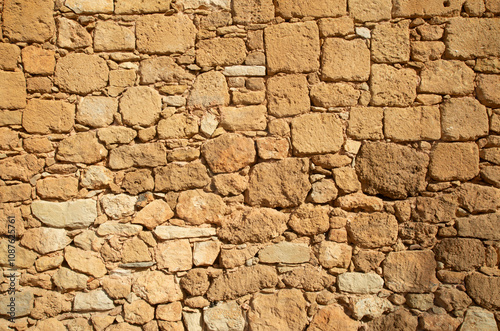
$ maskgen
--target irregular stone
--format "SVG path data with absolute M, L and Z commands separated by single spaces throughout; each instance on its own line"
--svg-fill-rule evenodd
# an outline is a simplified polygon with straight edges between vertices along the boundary
M 17 68 L 18 60 L 21 54 L 21 50 L 17 45 L 6 43 L 0 43 L 0 70 L 6 70 L 13 71 Z
M 327 108 L 334 107 L 341 107 L 356 106 L 360 95 L 360 91 L 355 89 L 354 87 L 348 84 L 342 83 L 336 83 L 332 84 L 328 83 L 321 83 L 312 86 L 310 94 L 312 102 L 315 106 Z
M 234 301 L 231 301 L 226 303 L 221 303 L 204 311 L 203 315 L 203 319 L 206 326 L 209 331 L 219 331 L 226 330 L 243 331 L 246 324 L 246 321 L 241 308 L 238 303 Z
M 419 88 L 420 93 L 421 92 L 455 95 L 466 95 L 472 93 L 474 89 L 474 80 L 475 76 L 474 71 L 462 62 L 458 61 L 437 60 L 426 63 L 426 65 L 421 73 L 421 82 Z
M 37 252 L 41 254 L 45 254 L 63 249 L 65 247 L 72 241 L 67 235 L 67 231 L 63 229 L 57 229 L 51 228 L 42 227 L 36 228 L 28 229 L 23 236 L 20 243 L 24 246 Z
M 278 0 L 276 4 L 276 14 L 287 19 L 295 17 L 331 17 L 342 16 L 346 14 L 346 0 L 321 0 L 321 1 L 312 3 L 308 1 L 300 0 L 287 1 L 283 0 Z
M 26 108 L 26 83 L 23 72 L 8 72 L 0 71 L 0 108 L 11 109 Z
M 182 114 L 176 114 L 166 119 L 160 120 L 157 127 L 158 135 L 159 139 L 170 139 L 189 138 L 193 136 L 198 133 L 198 122 L 196 118 L 190 115 Z
M 118 101 L 113 98 L 98 96 L 88 96 L 80 100 L 77 108 L 76 119 L 79 123 L 88 126 L 99 128 L 105 127 L 113 123 L 114 116 L 118 109 Z
M 65 300 L 65 295 L 55 292 L 49 291 L 42 297 L 40 297 L 35 300 L 35 305 L 33 310 L 31 313 L 31 318 L 41 319 L 49 317 L 56 317 L 66 310 L 71 310 L 71 303 Z M 61 323 L 58 329 L 63 331 L 68 329 Z M 46 330 L 48 331 L 53 330 L 54 325 Z M 37 327 L 41 325 L 38 323 Z M 50 287 L 52 288 L 52 284 Z
M 481 169 L 480 174 L 484 181 L 493 185 L 498 188 L 500 187 L 500 167 L 494 166 L 489 166 Z
M 24 248 L 20 246 L 15 246 L 14 258 L 15 262 L 15 267 L 24 269 L 31 268 L 34 264 L 37 258 L 37 254 L 30 250 Z M 9 239 L 0 239 L 0 244 L 1 242 L 0 251 L 2 254 L 0 260 L 0 265 L 6 269 L 13 267 L 12 262 L 12 241 Z
M 425 177 L 426 175 L 429 157 L 408 147 L 389 143 L 382 143 L 376 142 L 363 144 L 357 158 L 356 170 L 364 192 L 370 194 L 381 194 L 394 199 L 403 199 L 410 195 L 415 195 L 419 192 L 425 190 L 426 186 Z
M 186 80 L 190 81 L 195 77 L 177 64 L 172 57 L 162 56 L 141 60 L 139 69 L 141 82 L 143 84 L 152 84 L 158 81 L 163 81 L 169 83 L 173 83 Z
M 446 35 L 444 41 L 446 45 L 446 51 L 445 55 L 451 58 L 463 60 L 495 56 L 500 56 L 500 24 L 496 19 L 456 18 L 451 18 L 446 26 Z M 457 5 L 462 2 L 457 0 Z
M 367 273 L 378 268 L 383 260 L 385 259 L 385 255 L 381 252 L 373 250 L 359 250 L 357 254 L 353 256 L 353 262 L 355 267 L 357 271 L 361 271 L 362 272 Z
M 79 53 L 72 53 L 59 59 L 56 66 L 55 75 L 55 84 L 59 86 L 65 92 L 80 94 L 82 95 L 97 91 L 107 86 L 109 70 L 105 60 L 96 55 L 90 55 Z
M 175 280 L 173 275 L 167 275 L 160 271 L 143 271 L 145 272 L 136 273 L 137 279 L 131 284 L 133 284 L 132 288 L 134 293 L 152 305 L 161 303 L 174 302 L 182 299 L 183 297 L 181 289 L 179 285 Z
M 173 239 L 194 238 L 215 236 L 216 232 L 215 228 L 207 228 L 189 227 L 167 226 L 159 226 L 155 228 L 154 232 L 157 237 L 162 240 Z
M 26 154 L 3 159 L 0 162 L 0 178 L 7 180 L 15 180 L 17 179 L 25 182 L 29 181 L 31 177 L 38 173 L 42 171 L 44 165 L 44 161 L 31 154 Z
M 500 221 L 500 218 L 498 214 L 489 214 L 485 215 L 473 216 L 465 218 L 457 218 L 457 228 L 459 236 L 477 238 L 489 240 L 497 240 L 500 238 L 500 234 L 498 230 L 498 225 Z
M 486 148 L 481 150 L 480 153 L 480 158 L 486 161 L 490 162 L 494 164 L 500 164 L 500 148 Z
M 108 186 L 113 180 L 113 173 L 105 167 L 101 166 L 90 166 L 83 171 L 82 176 L 80 180 L 80 185 L 87 188 L 92 189 L 99 189 Z
M 308 94 L 307 81 L 304 75 L 285 75 L 281 76 L 277 75 L 268 79 L 267 84 L 267 94 L 269 114 L 278 117 L 292 116 L 308 112 L 310 107 L 310 102 Z
M 130 51 L 135 49 L 135 36 L 132 30 L 113 21 L 98 21 L 94 30 L 94 50 L 98 52 L 101 51 Z
M 182 306 L 180 302 L 173 302 L 173 303 L 162 305 L 158 305 L 156 309 L 156 318 L 161 320 L 172 321 L 180 321 L 182 318 Z
M 160 54 L 183 53 L 195 45 L 196 29 L 192 21 L 187 15 L 179 14 L 169 16 L 165 16 L 161 14 L 144 15 L 137 21 L 136 28 L 136 41 L 137 49 L 141 52 L 151 54 Z
M 266 23 L 271 21 L 274 17 L 274 6 L 272 0 L 265 0 L 261 1 L 255 0 L 247 1 L 249 0 L 234 0 L 232 4 L 233 15 L 233 19 L 234 23 L 238 24 L 259 23 Z
M 460 180 L 465 181 L 472 179 L 479 174 L 479 153 L 477 145 L 472 142 L 468 143 L 437 143 L 431 152 L 429 168 L 429 174 L 432 179 L 440 181 Z
M 393 305 L 386 299 L 377 297 L 370 296 L 366 297 L 355 297 L 350 300 L 349 306 L 352 311 L 352 317 L 358 320 L 365 318 L 372 319 L 382 316 L 384 312 L 390 311 L 393 309 Z
M 407 62 L 410 58 L 410 42 L 409 21 L 405 20 L 397 23 L 383 23 L 376 25 L 372 31 L 371 46 L 371 59 L 376 62 L 385 63 L 390 63 Z
M 299 154 L 311 154 L 334 153 L 339 151 L 344 141 L 342 130 L 342 125 L 336 116 L 332 114 L 308 114 L 292 119 L 292 127 L 291 131 L 292 135 L 292 143 L 295 153 Z
M 460 330 L 463 331 L 484 330 L 485 331 L 494 331 L 498 330 L 496 320 L 495 322 L 495 317 L 493 313 L 481 308 L 477 307 L 470 307 L 465 314 L 465 319 L 461 326 Z
M 439 286 L 439 282 L 436 277 L 436 263 L 433 252 L 429 250 L 424 250 L 420 251 L 408 251 L 392 252 L 388 254 L 386 259 L 383 264 L 384 278 L 386 287 L 395 292 L 408 292 L 423 293 L 431 291 Z
M 299 205 L 305 198 L 311 187 L 307 175 L 308 165 L 307 159 L 289 158 L 272 163 L 260 163 L 253 167 L 250 173 L 249 187 L 246 193 L 246 200 L 251 206 L 280 207 L 290 207 Z
M 79 311 L 104 311 L 113 309 L 115 307 L 112 300 L 107 296 L 103 290 L 94 290 L 87 293 L 76 293 L 73 304 L 73 310 L 78 312 Z
M 416 97 L 416 90 L 418 83 L 418 78 L 416 72 L 412 69 L 407 68 L 397 69 L 391 66 L 383 64 L 374 64 L 372 67 L 371 79 L 370 83 L 371 83 L 372 94 L 371 105 L 378 106 L 385 106 L 406 107 L 411 105 L 414 101 Z
M 191 163 L 171 163 L 164 167 L 156 168 L 155 171 L 155 190 L 160 191 L 180 191 L 190 189 L 201 188 L 210 183 L 210 179 L 204 165 L 198 162 L 193 162 Z
M 11 301 L 11 297 L 15 298 L 15 316 L 18 317 L 28 316 L 33 309 L 34 301 L 34 296 L 33 292 L 28 290 L 22 291 L 16 291 L 14 296 L 8 295 L 4 295 L 0 297 L 0 315 L 5 316 L 9 316 L 10 308 L 8 305 Z
M 62 267 L 56 271 L 52 277 L 52 279 L 56 288 L 64 293 L 65 292 L 76 290 L 81 290 L 86 289 L 87 281 L 89 277 L 75 272 L 70 269 Z
M 455 310 L 462 310 L 467 309 L 468 306 L 472 304 L 472 300 L 468 297 L 466 293 L 455 288 L 450 286 L 440 287 L 435 293 L 435 299 L 436 305 L 445 308 L 449 312 Z
M 196 62 L 200 67 L 222 66 L 226 66 L 243 64 L 246 56 L 246 47 L 244 41 L 239 38 L 217 38 L 215 39 L 210 39 L 202 40 L 197 43 Z
M 222 220 L 222 225 L 217 234 L 222 240 L 226 240 L 232 243 L 239 244 L 247 242 L 266 242 L 282 234 L 286 229 L 286 224 L 288 220 L 288 215 L 272 209 L 264 208 L 247 208 L 249 209 L 237 210 L 235 211 Z
M 448 331 L 457 330 L 460 324 L 460 321 L 446 314 L 437 314 L 423 313 L 420 319 L 420 323 L 424 329 L 429 330 L 450 330 Z
M 201 190 L 191 190 L 187 191 L 181 192 L 178 199 L 176 210 L 178 216 L 193 225 L 198 225 L 206 223 L 212 223 L 219 224 L 221 221 L 223 213 L 224 213 L 225 205 L 222 199 L 217 195 L 210 193 L 206 193 Z
M 140 224 L 151 230 L 155 228 L 168 220 L 174 216 L 173 212 L 167 203 L 162 200 L 155 200 L 138 212 L 132 221 L 132 223 L 136 224 Z
M 339 38 L 327 38 L 322 47 L 322 76 L 323 80 L 332 81 L 368 81 L 370 74 L 370 52 L 364 41 L 360 39 L 346 40 Z
M 36 186 L 37 190 L 37 194 L 42 198 L 50 198 L 64 200 L 68 200 L 78 194 L 78 179 L 71 177 L 49 177 L 38 181 Z
M 95 135 L 95 132 L 82 132 L 69 137 L 60 142 L 56 156 L 58 160 L 70 162 L 76 162 L 88 164 L 95 163 L 105 158 L 108 153 L 104 146 L 99 143 Z
M 477 303 L 481 306 L 487 309 L 497 309 L 500 305 L 500 277 L 487 276 L 480 273 L 472 273 L 465 278 L 465 283 L 467 290 L 467 292 L 472 298 Z
M 259 251 L 259 260 L 264 263 L 304 263 L 309 261 L 310 257 L 310 250 L 308 246 L 303 244 L 298 243 L 280 242 L 280 243 L 268 246 Z
M 431 247 L 435 245 L 437 241 L 436 236 L 438 232 L 438 227 L 434 225 L 418 222 L 405 222 L 400 228 L 399 233 L 399 237 L 405 241 L 410 241 L 410 242 L 419 244 L 422 247 Z
M 440 59 L 445 50 L 445 45 L 440 41 L 413 41 L 411 45 L 411 56 L 412 60 L 423 62 L 438 60 Z
M 180 284 L 183 289 L 187 291 L 189 295 L 194 296 L 200 296 L 205 294 L 209 287 L 210 283 L 206 269 L 196 268 L 189 271 L 185 276 L 181 278 Z
M 498 86 L 500 85 L 500 78 L 496 75 L 478 75 L 478 84 L 476 89 L 477 97 L 481 102 L 483 104 L 489 107 L 497 108 L 500 107 L 500 97 L 498 96 L 500 93 Z
M 351 33 L 354 33 L 354 22 L 352 18 L 348 17 L 341 17 L 339 18 L 323 18 L 318 20 L 318 24 L 320 33 L 320 37 L 326 37 L 345 36 Z M 350 10 L 352 14 L 352 10 L 350 9 Z
M 123 194 L 114 195 L 112 194 L 106 194 L 101 199 L 101 205 L 104 211 L 107 215 L 113 219 L 119 219 L 133 214 L 135 210 L 135 204 L 138 198 Z
M 350 237 L 355 244 L 364 248 L 375 248 L 387 246 L 390 246 L 396 243 L 398 232 L 398 224 L 396 218 L 392 215 L 384 213 L 358 213 L 355 218 L 347 222 L 347 229 Z
M 352 107 L 350 111 L 349 124 L 347 130 L 348 135 L 356 139 L 366 139 L 377 140 L 383 138 L 383 125 L 384 111 L 382 108 L 374 107 Z
M 85 28 L 77 22 L 73 20 L 62 17 L 58 17 L 56 20 L 57 24 L 57 46 L 64 48 L 73 49 L 88 47 L 92 45 L 92 38 Z
M 225 134 L 203 144 L 202 149 L 202 153 L 206 160 L 210 168 L 214 173 L 229 172 L 237 171 L 254 162 L 256 154 L 253 140 L 236 134 Z
M 433 0 L 428 3 L 424 4 L 418 1 L 414 1 L 396 0 L 393 4 L 392 12 L 394 17 L 420 17 L 443 16 L 453 16 L 457 15 L 460 11 L 463 1 L 459 0 L 453 0 L 445 4 L 441 1 Z
M 220 8 L 224 9 L 229 10 L 231 6 L 230 0 L 182 0 L 178 1 L 183 5 L 185 9 L 191 8 L 195 9 L 201 7 L 209 7 Z
M 44 225 L 59 228 L 69 228 L 73 229 L 80 228 L 85 228 L 92 224 L 97 217 L 96 201 L 90 199 L 65 202 L 52 202 L 36 200 L 31 205 L 31 209 L 34 216 L 38 218 Z
M 447 266 L 452 268 L 457 271 L 470 271 L 484 264 L 486 251 L 481 241 L 476 239 L 456 238 L 443 238 L 436 246 L 434 250 L 436 254 L 436 258 L 441 261 Z
M 384 284 L 384 280 L 378 275 L 374 273 L 370 273 L 346 272 L 338 276 L 337 284 L 340 291 L 352 293 L 365 294 L 377 293 L 381 291 Z
M 28 103 L 23 115 L 22 125 L 27 132 L 32 133 L 47 134 L 53 132 L 67 132 L 71 131 L 74 125 L 75 107 L 71 104 L 63 101 L 59 101 L 35 99 L 31 99 Z
M 114 222 L 111 221 L 101 224 L 97 230 L 97 234 L 100 236 L 105 236 L 110 234 L 124 236 L 131 236 L 136 235 L 142 230 L 142 226 L 133 224 Z
M 320 53 L 319 32 L 316 22 L 291 23 L 293 24 L 284 23 L 267 27 L 264 31 L 266 53 L 267 67 L 269 73 L 273 74 L 279 72 L 294 73 L 311 72 L 319 69 L 319 57 Z M 286 59 L 281 55 L 287 54 Z
M 274 267 L 262 265 L 258 265 L 250 267 L 245 267 L 238 269 L 234 272 L 221 275 L 213 281 L 207 293 L 207 299 L 211 301 L 232 300 L 243 296 L 249 293 L 253 293 L 258 292 L 261 288 L 273 287 L 277 284 L 278 278 Z
M 106 331 L 138 331 L 142 330 L 141 327 L 137 326 L 133 326 L 127 323 L 123 322 L 120 323 L 111 325 L 107 328 L 106 327 Z M 112 320 L 110 324 L 113 322 Z
M 390 20 L 391 16 L 392 2 L 389 0 L 372 0 L 368 1 L 358 0 L 348 0 L 349 15 L 357 21 L 364 22 L 369 21 L 373 21 Z
M 77 14 L 87 14 L 104 13 L 109 14 L 113 13 L 113 0 L 94 0 L 90 1 L 78 0 L 66 0 L 64 5 L 74 11 Z
M 155 308 L 149 305 L 146 301 L 142 300 L 137 300 L 130 303 L 125 303 L 123 307 L 124 315 L 124 321 L 134 324 L 143 325 L 152 320 L 153 320 L 154 316 Z
M 292 269 L 292 271 L 288 272 L 283 275 L 283 282 L 288 286 L 294 288 L 304 289 L 306 291 L 319 291 L 324 289 L 332 285 L 335 281 L 334 277 L 330 275 L 324 270 L 319 267 L 314 267 L 309 264 L 306 264 L 302 267 L 297 267 Z
M 23 140 L 23 147 L 27 152 L 32 153 L 44 153 L 52 151 L 54 149 L 52 144 L 50 140 L 46 137 L 31 137 L 33 138 L 28 138 Z
M 154 143 L 140 144 L 130 146 L 121 146 L 110 151 L 108 164 L 111 169 L 123 169 L 135 166 L 142 167 L 156 167 L 164 165 L 167 163 L 166 156 L 166 149 L 164 144 L 159 142 Z
M 257 106 L 250 106 L 235 108 L 237 107 L 225 107 L 221 109 L 221 124 L 223 128 L 229 131 L 244 131 L 261 130 L 265 130 L 267 126 L 266 117 L 267 112 L 267 108 L 262 105 Z
M 359 322 L 353 320 L 346 314 L 341 306 L 336 304 L 332 304 L 325 307 L 319 310 L 314 316 L 312 321 L 307 330 L 316 331 L 328 330 L 335 331 L 354 331 L 358 330 Z
M 130 294 L 131 290 L 131 285 L 130 281 L 128 277 L 118 276 L 107 276 L 103 278 L 102 277 L 101 282 L 103 289 L 107 294 L 110 298 L 115 299 L 126 298 Z
M 158 0 L 143 0 L 138 3 L 132 0 L 117 0 L 115 6 L 115 14 L 139 14 L 161 12 L 165 12 L 169 10 L 171 1 L 169 0 L 164 1 Z
M 439 140 L 441 137 L 441 127 L 440 122 L 443 117 L 437 106 L 422 106 L 424 107 L 404 108 L 384 108 L 384 125 L 385 137 L 397 141 Z
M 225 76 L 217 71 L 210 71 L 197 76 L 195 81 L 188 97 L 187 102 L 188 107 L 193 108 L 207 108 L 217 106 L 226 106 L 229 104 L 230 98 Z
M 464 185 L 460 186 L 457 192 L 458 200 L 461 207 L 466 209 L 471 213 L 475 214 L 480 213 L 494 213 L 500 205 L 500 190 L 492 187 L 479 185 L 470 183 L 464 183 Z
M 55 65 L 55 52 L 50 50 L 46 50 L 38 47 L 33 46 L 29 46 L 22 49 L 22 56 L 23 64 L 25 71 L 32 74 L 49 75 L 53 74 Z
M 289 226 L 296 232 L 301 235 L 307 235 L 305 236 L 315 235 L 326 232 L 329 228 L 329 208 L 325 206 L 315 206 L 311 204 L 303 204 L 292 212 L 289 222 Z
M 332 242 L 330 241 L 324 241 L 319 244 L 317 248 L 318 254 L 318 259 L 320 263 L 323 267 L 328 269 L 333 268 L 347 268 L 351 261 L 352 251 L 352 247 L 346 244 Z
M 233 195 L 237 195 L 243 193 L 247 189 L 248 185 L 248 177 L 242 176 L 236 173 L 226 174 L 217 175 L 213 177 L 213 183 L 218 193 L 224 196 Z
M 212 266 L 219 255 L 221 247 L 221 243 L 218 241 L 206 241 L 202 242 L 195 242 L 193 249 L 193 264 L 196 266 Z
M 54 4 L 54 0 L 46 0 L 34 2 L 30 0 L 23 0 L 19 1 L 7 1 L 3 7 L 3 34 L 13 41 L 43 43 L 53 36 L 55 29 L 53 14 Z
M 0 129 L 0 149 L 10 150 L 15 148 L 19 146 L 21 142 L 19 138 L 19 134 L 18 132 L 5 127 L 1 128 Z
M 169 272 L 183 271 L 188 270 L 192 268 L 192 253 L 191 246 L 188 239 L 182 239 L 180 240 L 171 240 L 158 244 L 155 248 L 155 257 L 157 261 L 159 269 L 168 269 Z M 177 252 L 173 255 L 172 252 Z
M 122 115 L 124 123 L 130 126 L 140 125 L 146 127 L 153 125 L 157 122 L 160 116 L 162 103 L 161 101 L 161 97 L 157 91 L 149 87 L 141 86 L 136 87 L 131 87 L 125 92 L 120 100 L 120 112 Z
M 18 184 L 20 185 L 0 186 L 0 202 L 14 202 L 28 200 L 31 198 L 32 192 L 32 188 L 30 184 Z
M 358 179 L 354 168 L 346 167 L 338 168 L 333 170 L 333 175 L 336 184 L 340 191 L 345 194 L 352 193 L 361 190 L 361 184 Z
M 284 159 L 288 156 L 289 144 L 288 140 L 284 138 L 264 137 L 266 138 L 258 138 L 256 142 L 257 144 L 258 153 L 260 158 L 265 160 L 274 159 Z
M 327 203 L 331 201 L 336 199 L 338 192 L 338 190 L 333 180 L 329 179 L 323 179 L 312 184 L 312 188 L 309 197 L 313 203 Z
M 101 277 L 105 275 L 107 271 L 105 266 L 100 257 L 98 253 L 83 250 L 70 246 L 65 249 L 65 259 L 70 267 L 75 270 L 92 276 L 97 278 Z
M 128 240 L 124 242 L 122 249 L 122 262 L 126 264 L 129 263 L 146 262 L 152 260 L 151 255 L 149 252 L 148 247 L 142 240 L 136 237 Z
M 139 169 L 139 170 L 127 173 L 124 178 L 122 183 L 122 187 L 130 194 L 135 195 L 145 191 L 152 191 L 154 188 L 154 180 L 149 169 Z

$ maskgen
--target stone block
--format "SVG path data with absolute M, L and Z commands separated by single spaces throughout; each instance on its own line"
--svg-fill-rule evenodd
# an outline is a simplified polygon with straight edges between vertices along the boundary
M 267 126 L 266 116 L 267 112 L 266 106 L 261 105 L 259 106 L 233 107 L 225 107 L 221 108 L 221 126 L 228 131 L 242 131 L 265 130 Z
M 76 21 L 61 17 L 56 19 L 57 23 L 57 46 L 70 49 L 76 49 L 91 46 L 92 42 L 92 38 L 85 28 Z
M 340 150 L 344 142 L 341 122 L 334 114 L 306 114 L 301 116 L 297 117 L 292 120 L 292 127 L 291 131 L 292 135 L 292 145 L 294 149 L 294 153 L 298 155 L 307 154 L 315 154 L 334 153 Z
M 383 23 L 376 25 L 372 31 L 371 48 L 371 58 L 374 62 L 385 63 L 391 63 L 408 62 L 410 58 L 410 40 L 409 21 L 405 20 L 397 23 Z
M 350 16 L 354 18 L 355 20 L 360 22 L 390 20 L 391 18 L 392 0 L 349 0 L 348 2 L 349 12 Z
M 466 97 L 464 98 L 453 98 L 446 101 L 441 105 L 441 125 L 443 137 L 443 140 L 452 141 L 460 141 L 475 140 L 480 137 L 487 135 L 489 130 L 489 123 L 486 108 L 475 99 L 470 97 Z
M 138 2 L 134 0 L 116 0 L 115 7 L 115 14 L 138 14 L 155 13 L 159 12 L 160 13 L 168 11 L 170 8 L 171 0 L 142 0 Z
M 275 9 L 272 0 L 233 0 L 232 7 L 233 19 L 234 23 L 239 24 L 262 23 L 267 23 L 271 21 L 274 17 L 274 13 Z
M 114 117 L 118 109 L 118 102 L 116 99 L 102 96 L 88 96 L 81 99 L 77 107 L 76 118 L 77 122 L 83 125 L 100 128 L 105 127 L 113 123 Z
M 16 69 L 17 67 L 18 60 L 21 54 L 21 50 L 17 45 L 5 43 L 0 43 L 0 70 L 7 70 L 12 71 Z
M 54 0 L 8 0 L 4 2 L 3 11 L 3 34 L 13 41 L 43 43 L 52 37 L 55 31 L 55 26 L 53 14 L 54 6 Z
M 339 38 L 327 38 L 322 47 L 322 62 L 321 66 L 323 79 L 329 81 L 368 81 L 370 74 L 370 51 L 365 43 L 362 39 L 346 40 Z
M 464 60 L 480 57 L 496 57 L 500 56 L 500 23 L 497 19 L 491 18 L 451 18 L 446 27 L 446 35 L 444 40 L 446 47 L 445 55 L 450 58 Z M 452 2 L 462 2 L 457 0 Z
M 354 88 L 353 86 L 346 83 L 320 83 L 312 86 L 310 93 L 311 100 L 314 105 L 320 107 L 328 108 L 333 107 L 350 107 L 358 105 L 358 100 L 360 96 L 360 91 Z
M 422 106 L 424 107 L 402 108 L 384 108 L 384 125 L 385 137 L 397 141 L 408 141 L 431 140 L 439 140 L 441 137 L 440 112 L 438 106 Z
M 94 50 L 98 52 L 101 51 L 133 51 L 135 48 L 135 36 L 132 30 L 113 21 L 101 21 L 96 24 L 94 32 Z
M 383 138 L 383 124 L 384 112 L 383 108 L 373 107 L 352 107 L 350 113 L 347 131 L 348 136 L 357 139 L 364 139 L 377 140 Z
M 288 19 L 295 17 L 331 17 L 344 16 L 346 13 L 346 6 L 347 8 L 346 0 L 326 0 L 314 1 L 314 2 L 306 0 L 278 0 L 276 3 L 276 15 Z
M 216 38 L 214 39 L 210 39 L 202 40 L 197 43 L 196 62 L 200 67 L 221 66 L 240 65 L 245 61 L 246 55 L 246 47 L 243 39 L 237 38 Z
M 10 72 L 0 71 L 0 108 L 7 109 L 17 109 L 26 107 L 26 83 L 24 75 L 22 72 Z
M 74 125 L 75 106 L 64 101 L 60 101 L 36 99 L 31 99 L 28 104 L 23 114 L 22 123 L 24 129 L 30 133 L 47 134 L 53 132 L 62 133 L 71 131 Z
M 372 98 L 370 104 L 376 106 L 388 106 L 403 107 L 410 106 L 414 101 L 416 97 L 416 90 L 418 82 L 418 77 L 415 70 L 407 68 L 397 69 L 391 66 L 382 64 L 374 64 L 372 67 L 371 80 Z
M 470 180 L 479 174 L 479 151 L 477 145 L 472 142 L 468 143 L 438 143 L 433 149 L 430 157 L 429 174 L 432 179 L 439 181 L 459 180 L 464 181 Z
M 395 0 L 393 3 L 392 13 L 394 17 L 420 17 L 443 16 L 454 16 L 458 15 L 465 0 L 451 0 L 447 2 L 444 2 L 440 0 L 432 0 L 424 3 L 418 0 Z
M 427 62 L 421 73 L 421 82 L 419 88 L 419 92 L 456 95 L 464 95 L 471 94 L 474 89 L 474 80 L 475 76 L 474 71 L 461 61 L 436 60 L 436 61 Z
M 267 94 L 269 114 L 278 117 L 292 116 L 304 113 L 309 111 L 310 107 L 309 92 L 305 76 L 301 75 L 286 75 L 282 76 L 274 76 L 268 79 L 267 84 Z
M 22 56 L 23 64 L 25 71 L 31 74 L 49 75 L 53 74 L 55 66 L 55 52 L 50 50 L 46 50 L 38 47 L 32 46 L 27 46 L 22 51 Z
M 107 64 L 105 60 L 95 55 L 90 55 L 79 53 L 72 53 L 59 59 L 56 66 L 55 75 L 55 84 L 59 86 L 63 91 L 84 95 L 101 89 L 107 85 L 109 72 Z

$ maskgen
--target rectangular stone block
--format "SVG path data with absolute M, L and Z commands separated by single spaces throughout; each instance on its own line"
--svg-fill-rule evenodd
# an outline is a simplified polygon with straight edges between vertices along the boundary
M 346 0 L 318 0 L 314 1 L 306 0 L 276 0 L 276 15 L 287 19 L 295 17 L 329 17 L 344 16 L 346 13 L 346 6 L 347 8 Z
M 13 41 L 32 42 L 42 43 L 52 37 L 55 31 L 55 24 L 53 15 L 54 5 L 54 0 L 5 0 L 3 8 L 3 34 Z
M 169 0 L 143 0 L 139 1 L 135 0 L 115 0 L 115 14 L 133 14 L 156 13 L 165 12 L 169 10 L 171 1 Z
M 366 139 L 377 140 L 383 138 L 383 121 L 384 113 L 383 108 L 373 107 L 354 107 L 351 108 L 347 132 L 348 136 L 357 139 Z
M 8 72 L 0 71 L 0 109 L 17 109 L 26 107 L 26 83 L 24 75 L 22 72 Z
M 392 13 L 394 17 L 420 17 L 443 16 L 453 16 L 458 15 L 465 0 L 450 0 L 446 1 L 440 0 L 429 0 L 425 1 L 417 0 L 393 0 L 393 4 Z
M 449 57 L 463 60 L 472 59 L 477 57 L 500 56 L 500 21 L 496 18 L 484 18 L 479 19 L 475 18 L 452 18 L 447 25 L 445 37 L 446 50 L 445 55 Z
M 412 104 L 416 97 L 416 90 L 418 82 L 418 78 L 415 70 L 409 68 L 397 69 L 394 66 L 379 64 L 372 65 L 371 81 L 372 97 L 371 104 L 375 106 L 388 106 L 405 107 Z
M 363 22 L 370 21 L 376 21 L 387 20 L 391 19 L 392 0 L 349 0 L 348 3 L 350 16 L 354 18 L 357 21 Z
M 74 11 L 77 14 L 87 14 L 104 13 L 108 14 L 113 13 L 114 6 L 113 4 L 113 0 L 66 0 L 64 5 Z
M 15 70 L 17 67 L 18 59 L 21 53 L 20 48 L 16 45 L 5 43 L 0 43 L 0 70 Z
M 392 63 L 405 62 L 409 61 L 410 55 L 410 38 L 409 21 L 405 20 L 394 24 L 390 23 L 384 23 L 376 25 L 372 31 L 371 54 L 372 61 L 386 63 Z
M 260 106 L 250 106 L 237 108 L 235 107 L 226 107 L 221 109 L 221 124 L 226 130 L 233 131 L 265 130 L 267 126 L 266 116 L 267 112 L 267 108 L 262 105 Z
M 368 81 L 370 73 L 370 52 L 365 42 L 361 39 L 357 39 L 349 41 L 339 38 L 329 38 L 325 40 L 322 49 L 322 76 L 324 80 L 331 81 Z
M 403 108 L 384 108 L 384 129 L 386 138 L 396 141 L 408 141 L 431 140 L 438 140 L 441 136 L 440 113 L 438 106 L 423 106 L 425 107 Z

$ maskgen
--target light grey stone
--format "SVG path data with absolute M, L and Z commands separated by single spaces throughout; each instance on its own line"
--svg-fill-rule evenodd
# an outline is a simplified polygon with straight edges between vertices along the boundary
M 94 290 L 87 293 L 76 293 L 74 300 L 73 306 L 73 310 L 77 312 L 82 311 L 104 311 L 113 309 L 115 307 L 112 300 L 109 298 L 103 290 Z
M 348 272 L 342 274 L 338 276 L 338 284 L 339 290 L 351 293 L 364 294 L 368 294 L 377 293 L 381 291 L 384 284 L 384 280 L 378 275 L 374 273 L 366 273 L 368 274 L 357 272 Z
M 268 246 L 259 251 L 259 258 L 261 262 L 268 263 L 304 263 L 309 261 L 310 257 L 310 249 L 307 245 L 296 243 L 283 242 Z
M 101 236 L 105 236 L 111 234 L 116 234 L 124 236 L 132 236 L 138 234 L 142 229 L 141 225 L 126 223 L 122 223 L 110 221 L 105 223 L 101 224 L 97 230 L 97 234 Z
M 224 68 L 223 74 L 226 76 L 265 76 L 266 74 L 266 67 L 264 66 L 250 66 L 237 65 L 233 66 L 229 66 Z
M 119 219 L 124 217 L 133 215 L 135 208 L 135 204 L 138 198 L 124 194 L 112 195 L 114 194 L 109 194 L 102 197 L 101 204 L 103 208 L 105 213 L 110 217 L 114 219 Z
M 33 215 L 39 219 L 44 225 L 57 228 L 71 228 L 69 229 L 85 228 L 92 224 L 97 217 L 97 204 L 95 200 L 89 199 L 81 200 L 63 202 L 51 202 L 38 200 L 33 202 L 31 206 Z
M 208 237 L 216 235 L 216 228 L 204 228 L 190 227 L 168 226 L 157 226 L 154 231 L 155 235 L 160 239 L 164 240 L 171 239 L 182 239 L 189 238 Z
M 243 315 L 241 308 L 236 301 L 229 301 L 217 305 L 204 311 L 203 318 L 208 331 L 243 331 L 245 327 L 245 318 Z

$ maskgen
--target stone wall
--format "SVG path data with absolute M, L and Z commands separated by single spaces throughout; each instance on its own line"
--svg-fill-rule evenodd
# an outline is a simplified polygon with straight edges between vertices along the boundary
M 1 0 L 0 61 L 0 267 L 0 329 L 59 331 L 144 330 L 192 331 L 387 330 L 497 330 L 500 316 L 500 1 L 494 0 Z M 8 322 L 11 298 L 15 298 L 15 323 Z

